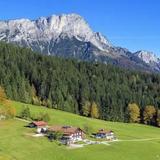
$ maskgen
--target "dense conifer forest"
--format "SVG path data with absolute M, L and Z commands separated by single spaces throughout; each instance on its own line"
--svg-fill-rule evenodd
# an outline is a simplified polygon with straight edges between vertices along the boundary
M 8 97 L 13 100 L 40 105 L 43 105 L 50 108 L 55 108 L 66 111 L 71 112 L 85 116 L 103 119 L 106 120 L 128 122 L 140 122 L 155 125 L 159 125 L 160 111 L 160 75 L 151 73 L 138 72 L 120 68 L 107 64 L 83 62 L 77 60 L 58 58 L 59 57 L 46 56 L 33 52 L 29 49 L 17 47 L 17 46 L 0 42 L 0 84 L 5 90 Z

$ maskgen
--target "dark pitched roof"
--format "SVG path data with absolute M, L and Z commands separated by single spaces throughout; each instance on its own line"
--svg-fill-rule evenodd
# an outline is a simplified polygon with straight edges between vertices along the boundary
M 76 133 L 80 131 L 84 132 L 79 128 L 70 126 L 53 126 L 49 128 L 49 131 L 58 132 L 56 131 L 61 132 L 62 132 L 62 133 L 67 135 L 70 134 Z
M 37 126 L 47 126 L 47 122 L 41 121 L 33 121 L 32 123 Z
M 100 129 L 97 133 L 103 134 L 112 133 L 113 131 L 108 130 Z

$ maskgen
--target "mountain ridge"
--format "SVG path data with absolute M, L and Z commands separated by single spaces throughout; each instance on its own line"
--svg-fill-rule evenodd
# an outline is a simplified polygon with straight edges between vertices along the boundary
M 99 32 L 94 32 L 86 21 L 80 15 L 72 13 L 73 14 L 68 14 L 54 15 L 46 17 L 41 17 L 35 20 L 23 19 L 14 20 L 0 21 L 0 40 L 5 41 L 9 43 L 13 43 L 24 47 L 28 47 L 35 51 L 45 54 L 49 55 L 53 55 L 72 58 L 76 58 L 81 60 L 92 61 L 97 61 L 105 63 L 109 63 L 130 68 L 133 68 L 151 71 L 160 71 L 160 63 L 159 58 L 153 56 L 153 53 L 149 52 L 137 51 L 135 54 L 125 48 L 113 46 L 108 39 Z M 143 56 L 144 54 L 149 56 Z M 154 58 L 154 63 L 152 62 Z

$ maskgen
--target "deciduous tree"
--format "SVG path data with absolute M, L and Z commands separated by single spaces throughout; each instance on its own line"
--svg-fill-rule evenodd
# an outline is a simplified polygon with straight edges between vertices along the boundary
M 2 114 L 7 118 L 13 118 L 16 114 L 16 110 L 12 105 L 11 101 L 7 99 L 7 98 L 6 94 L 4 90 L 0 85 L 0 103 L 1 107 L 0 105 L 1 109 L 0 107 L 1 112 L 0 110 L 1 114 Z
M 160 110 L 157 110 L 156 117 L 156 124 L 159 128 L 160 126 Z
M 135 103 L 132 103 L 128 105 L 128 113 L 129 117 L 127 118 L 129 118 L 129 122 L 132 123 L 138 123 L 140 120 L 140 110 L 139 106 Z
M 99 116 L 99 109 L 96 103 L 94 101 L 91 105 L 91 117 L 94 118 L 99 118 L 100 114 Z
M 154 119 L 156 114 L 156 110 L 154 106 L 149 105 L 147 106 L 146 106 L 143 112 L 143 119 L 145 124 L 151 124 L 155 123 L 155 119 Z
M 88 101 L 86 101 L 82 107 L 82 114 L 87 117 L 90 115 L 91 109 L 91 103 Z

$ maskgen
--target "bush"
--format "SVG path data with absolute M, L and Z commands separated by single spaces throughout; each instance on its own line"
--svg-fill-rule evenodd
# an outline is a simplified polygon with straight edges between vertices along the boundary
M 31 119 L 31 115 L 30 110 L 28 107 L 24 107 L 21 112 L 19 116 L 20 118 L 27 119 Z
M 57 140 L 61 139 L 63 135 L 63 133 L 58 131 L 56 132 L 48 132 L 47 136 L 50 141 Z
M 49 122 L 50 121 L 50 117 L 48 113 L 38 113 L 40 114 L 36 117 L 35 115 L 34 120 L 35 120 Z
M 42 120 L 46 122 L 49 122 L 50 121 L 50 117 L 48 113 L 44 113 L 43 118 Z
M 83 129 L 86 134 L 88 134 L 92 133 L 93 130 L 91 126 L 87 124 L 84 124 Z

